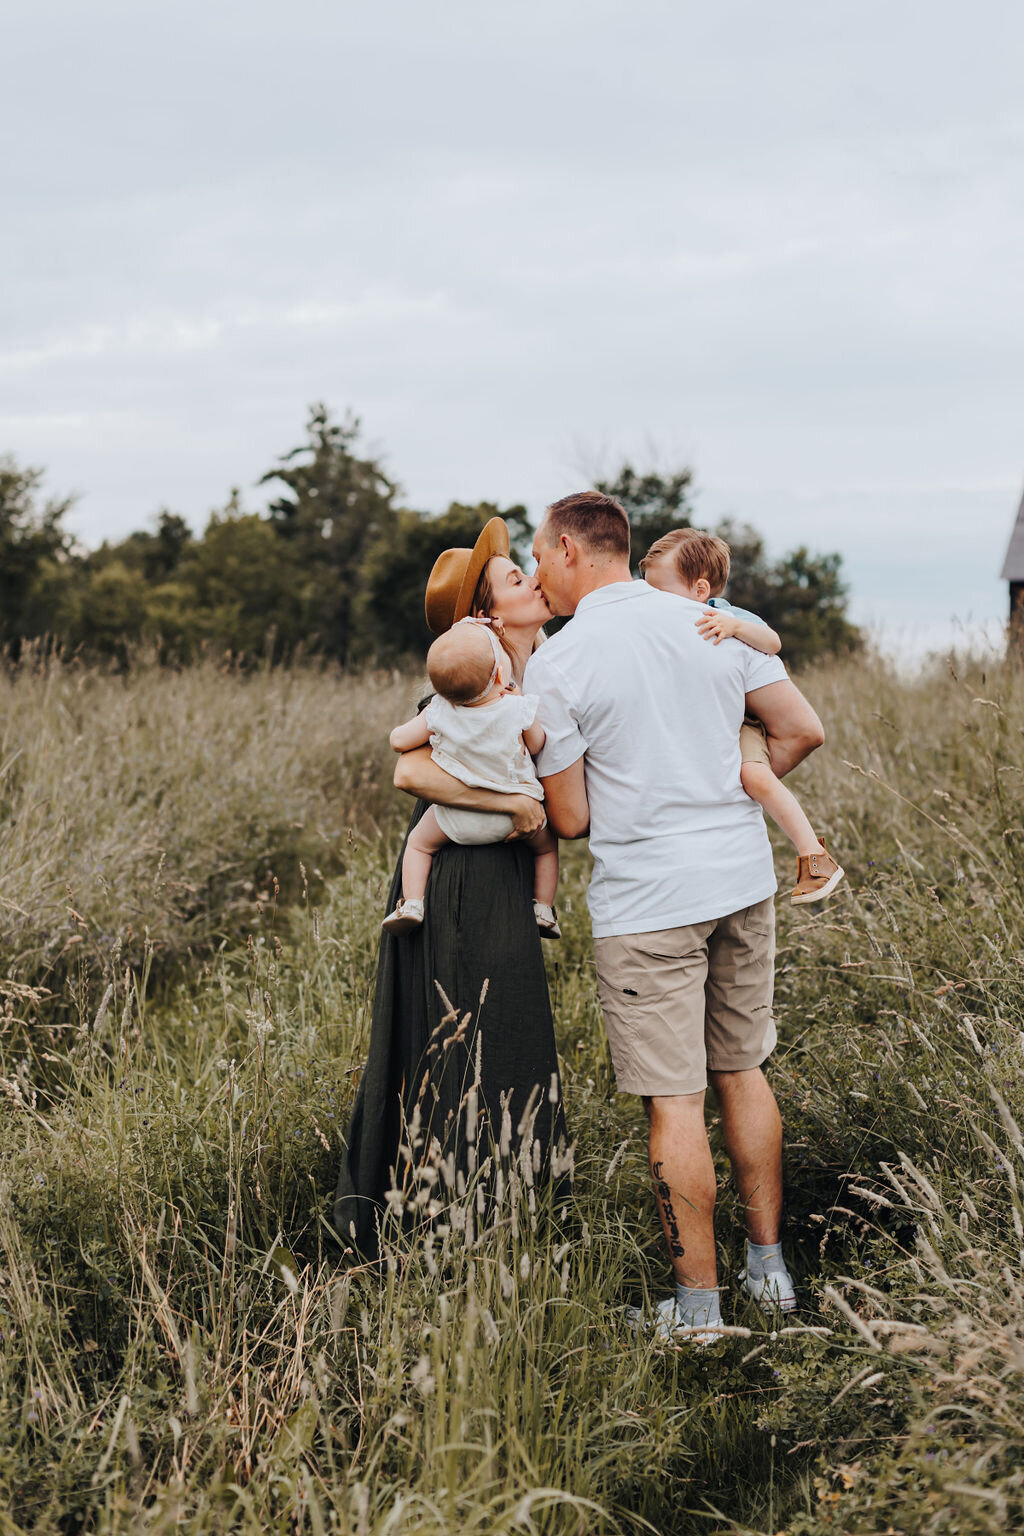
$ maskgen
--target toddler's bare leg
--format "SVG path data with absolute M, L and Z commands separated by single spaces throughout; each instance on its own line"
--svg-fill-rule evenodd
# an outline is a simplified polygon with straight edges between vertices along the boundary
M 557 889 L 559 866 L 558 843 L 549 827 L 543 827 L 526 840 L 534 854 L 535 862 L 534 899 L 548 906 L 553 905 Z
M 741 783 L 746 793 L 760 805 L 793 843 L 799 857 L 825 852 L 801 806 L 790 790 L 782 784 L 769 767 L 758 762 L 744 762 L 741 767 Z
M 402 863 L 402 893 L 405 900 L 423 900 L 434 854 L 448 844 L 448 839 L 438 825 L 433 807 L 430 807 L 408 837 Z

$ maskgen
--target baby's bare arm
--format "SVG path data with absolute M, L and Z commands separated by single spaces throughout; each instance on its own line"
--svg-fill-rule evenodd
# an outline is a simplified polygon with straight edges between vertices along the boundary
M 389 737 L 390 746 L 395 752 L 402 753 L 427 745 L 430 735 L 430 728 L 425 718 L 425 712 L 421 712 L 417 716 L 392 730 Z
M 707 609 L 696 622 L 699 632 L 707 639 L 712 639 L 716 645 L 724 638 L 735 638 L 764 654 L 775 655 L 781 651 L 781 640 L 778 634 L 766 624 L 740 619 L 725 610 Z

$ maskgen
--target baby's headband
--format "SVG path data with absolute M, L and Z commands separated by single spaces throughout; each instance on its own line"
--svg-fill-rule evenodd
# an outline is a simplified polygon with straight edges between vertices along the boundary
M 462 624 L 484 626 L 490 640 L 494 656 L 494 660 L 491 672 L 486 684 L 480 693 L 465 702 L 470 705 L 480 702 L 487 694 L 498 679 L 502 664 L 507 658 L 493 631 L 492 622 L 489 618 L 469 616 L 458 620 L 454 628 Z

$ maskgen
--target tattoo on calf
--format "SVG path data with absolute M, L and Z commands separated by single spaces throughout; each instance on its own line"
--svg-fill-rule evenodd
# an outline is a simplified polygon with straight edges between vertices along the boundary
M 652 1173 L 655 1190 L 663 1211 L 668 1234 L 668 1244 L 672 1258 L 683 1258 L 684 1250 L 681 1240 L 677 1218 L 674 1211 L 671 1198 L 671 1189 L 663 1174 L 663 1163 L 659 1161 L 652 1165 Z

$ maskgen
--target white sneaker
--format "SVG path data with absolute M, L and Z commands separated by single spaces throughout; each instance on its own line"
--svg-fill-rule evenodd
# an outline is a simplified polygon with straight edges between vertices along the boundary
M 424 918 L 424 900 L 411 899 L 407 900 L 400 899 L 395 909 L 382 921 L 382 928 L 392 934 L 401 934 L 422 925 Z
M 651 1313 L 631 1307 L 625 1309 L 625 1315 L 628 1326 L 635 1335 L 652 1335 L 659 1343 L 674 1344 L 685 1344 L 695 1348 L 707 1348 L 720 1342 L 724 1335 L 716 1330 L 720 1318 L 700 1326 L 684 1322 L 675 1297 L 669 1297 L 657 1304 Z
M 558 939 L 562 936 L 555 912 L 552 906 L 534 900 L 533 905 L 534 915 L 542 938 Z
M 778 1310 L 784 1313 L 796 1310 L 797 1301 L 794 1283 L 784 1263 L 780 1267 L 753 1277 L 744 1269 L 738 1275 L 750 1297 L 766 1312 Z

